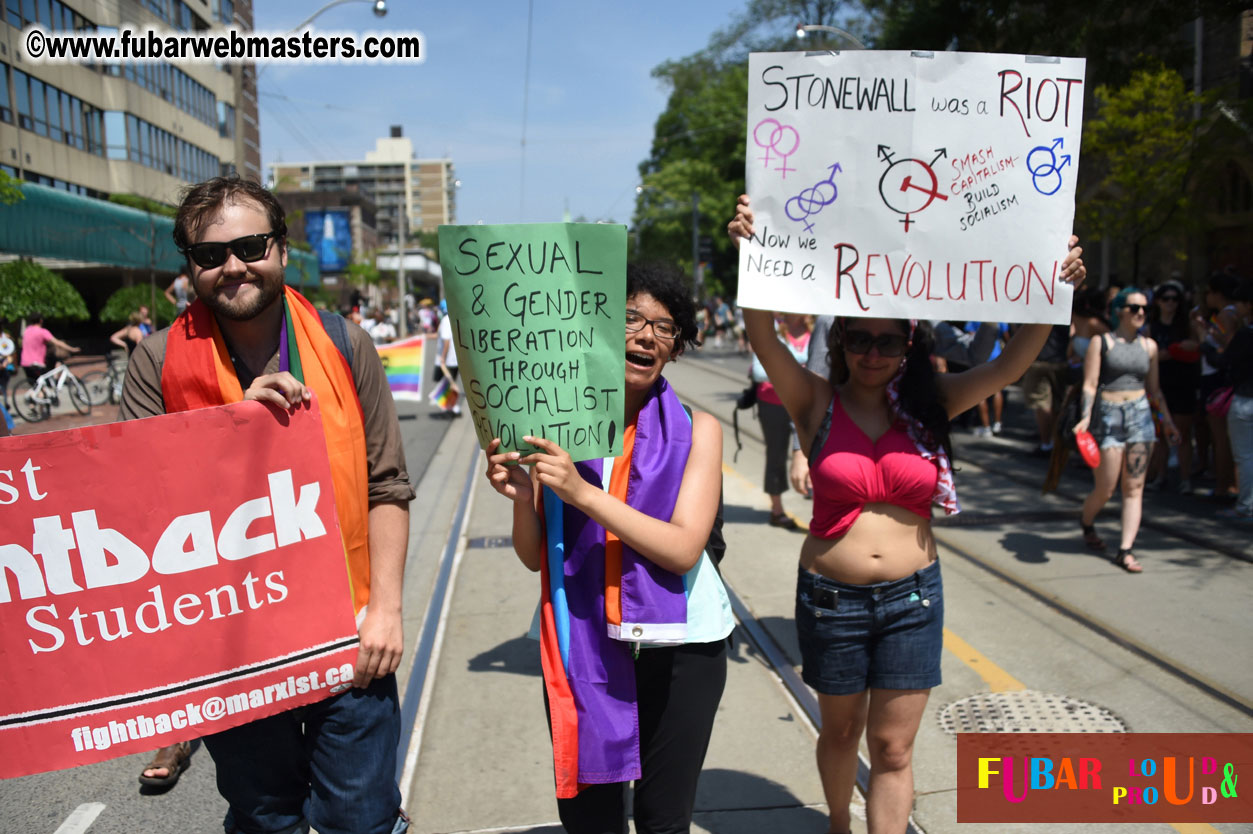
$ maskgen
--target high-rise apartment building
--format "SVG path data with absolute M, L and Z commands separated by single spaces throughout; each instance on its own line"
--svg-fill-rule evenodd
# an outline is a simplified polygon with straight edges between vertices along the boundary
M 0 170 L 18 179 L 98 198 L 125 192 L 169 204 L 175 203 L 181 186 L 234 170 L 243 176 L 261 180 L 255 67 L 183 62 L 126 63 L 33 64 L 21 54 L 21 30 L 33 22 L 50 31 L 110 32 L 122 24 L 195 32 L 230 26 L 245 30 L 253 28 L 252 0 L 5 0 L 0 35 Z
M 455 222 L 455 180 L 452 159 L 416 159 L 411 139 L 404 137 L 401 126 L 392 126 L 389 137 L 377 139 L 375 150 L 367 152 L 363 160 L 316 162 L 285 162 L 272 165 L 272 177 L 276 191 L 362 191 L 371 196 L 378 208 L 377 229 L 380 241 L 395 246 L 399 236 L 398 222 L 402 211 L 406 218 L 408 231 L 434 230 L 440 225 Z

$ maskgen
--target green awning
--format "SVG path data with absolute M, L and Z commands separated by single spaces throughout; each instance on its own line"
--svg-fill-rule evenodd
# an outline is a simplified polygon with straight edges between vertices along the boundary
M 30 183 L 20 183 L 25 198 L 11 205 L 0 205 L 0 251 L 38 259 L 46 258 L 140 270 L 153 270 L 173 275 L 183 269 L 184 259 L 175 247 L 172 235 L 174 224 L 172 219 L 116 204 Z M 300 286 L 321 284 L 317 259 L 310 254 L 290 249 L 285 281 Z

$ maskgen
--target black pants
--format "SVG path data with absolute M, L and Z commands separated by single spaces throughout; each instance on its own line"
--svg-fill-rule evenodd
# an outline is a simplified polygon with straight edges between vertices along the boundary
M 772 497 L 786 493 L 789 485 L 788 473 L 791 453 L 791 440 L 792 426 L 787 410 L 783 405 L 758 401 L 757 407 L 766 449 L 766 457 L 763 490 Z
M 642 776 L 635 784 L 633 812 L 637 834 L 687 834 L 690 829 L 697 785 L 710 738 L 716 711 L 725 686 L 727 641 L 641 650 L 636 666 Z M 587 786 L 573 799 L 558 799 L 559 817 L 568 834 L 627 834 L 626 782 Z

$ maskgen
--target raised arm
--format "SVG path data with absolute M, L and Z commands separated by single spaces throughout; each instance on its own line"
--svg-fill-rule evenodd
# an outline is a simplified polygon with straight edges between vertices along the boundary
M 703 412 L 694 412 L 692 420 L 692 444 L 673 512 L 668 521 L 646 515 L 589 483 L 580 476 L 568 454 L 552 441 L 529 436 L 524 439 L 544 451 L 520 459 L 522 463 L 535 464 L 536 483 L 549 487 L 566 503 L 579 509 L 640 554 L 671 573 L 684 574 L 695 566 L 708 541 L 716 513 L 721 490 L 722 438 L 721 426 L 715 418 Z
M 1048 324 L 1029 324 L 1018 327 L 1000 355 L 995 359 L 960 373 L 940 376 L 939 382 L 950 417 L 957 416 L 1020 378 L 1039 354 L 1047 339 L 1052 326 Z M 1082 249 L 1077 246 L 1077 238 L 1072 235 L 1069 242 L 1070 249 L 1061 266 L 1062 280 L 1077 286 L 1085 279 L 1086 269 L 1081 259 Z
M 812 373 L 797 361 L 775 333 L 772 312 L 742 307 L 746 333 L 752 348 L 796 427 L 804 448 L 816 431 L 831 395 L 829 382 Z M 753 235 L 753 216 L 748 195 L 741 195 L 737 203 L 735 216 L 728 224 L 727 231 L 737 251 L 742 240 Z

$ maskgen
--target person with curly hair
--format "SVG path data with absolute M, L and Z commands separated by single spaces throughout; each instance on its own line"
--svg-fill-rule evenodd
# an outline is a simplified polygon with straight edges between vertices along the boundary
M 535 454 L 499 453 L 499 437 L 487 449 L 487 477 L 493 488 L 513 502 L 513 544 L 520 561 L 532 571 L 542 571 L 539 639 L 553 744 L 560 820 L 570 834 L 627 834 L 626 787 L 634 779 L 634 823 L 639 834 L 689 831 L 696 789 L 726 677 L 727 639 L 734 626 L 728 596 L 714 563 L 721 557 L 721 427 L 711 414 L 687 411 L 661 373 L 667 364 L 700 343 L 695 304 L 676 269 L 631 264 L 628 268 L 625 325 L 625 421 L 621 456 L 576 463 L 553 441 L 529 436 L 523 439 L 541 450 Z
M 931 688 L 939 684 L 944 601 L 936 544 L 930 522 L 933 503 L 949 514 L 959 511 L 950 459 L 949 420 L 1019 378 L 1040 351 L 1052 328 L 1048 325 L 1021 325 L 997 358 L 960 373 L 936 375 L 928 358 L 933 344 L 931 325 L 913 320 L 837 317 L 829 342 L 830 377 L 808 373 L 775 338 L 768 312 L 745 310 L 749 339 L 765 366 L 811 460 L 814 516 L 801 549 L 796 602 L 796 620 L 805 681 L 818 692 L 822 726 L 817 746 L 818 767 L 829 809 L 829 832 L 850 832 L 849 803 L 857 774 L 859 738 L 865 730 L 871 759 L 867 820 L 870 834 L 899 834 L 906 829 L 913 800 L 912 748 Z M 727 230 L 736 246 L 754 233 L 753 215 L 747 195 L 741 196 Z M 1067 281 L 1081 281 L 1085 271 L 1076 247 L 1064 261 L 1061 272 Z

